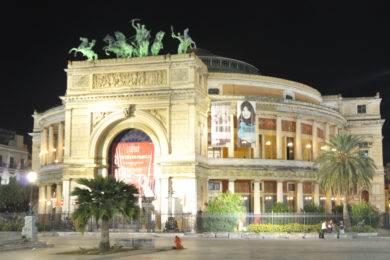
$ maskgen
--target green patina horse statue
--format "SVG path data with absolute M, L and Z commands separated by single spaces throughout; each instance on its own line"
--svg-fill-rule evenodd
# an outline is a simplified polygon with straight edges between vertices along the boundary
M 70 52 L 74 51 L 74 55 L 76 58 L 77 52 L 80 52 L 83 56 L 87 57 L 88 62 L 89 61 L 98 59 L 98 56 L 92 49 L 97 41 L 93 40 L 89 43 L 88 42 L 88 38 L 80 37 L 80 41 L 81 41 L 80 45 L 76 48 L 74 48 L 70 49 L 69 53 L 72 53 Z

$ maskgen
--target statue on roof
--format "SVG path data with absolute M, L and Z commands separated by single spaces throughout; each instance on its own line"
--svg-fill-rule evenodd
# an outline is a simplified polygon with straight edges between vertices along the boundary
M 88 42 L 88 38 L 82 37 L 80 37 L 80 41 L 81 41 L 80 45 L 76 48 L 74 48 L 70 49 L 69 53 L 72 53 L 70 52 L 74 51 L 74 56 L 76 57 L 77 52 L 80 52 L 83 56 L 87 57 L 88 62 L 89 61 L 98 59 L 98 55 L 91 49 L 95 46 L 96 40 L 92 40 L 91 42 Z
M 163 45 L 162 40 L 165 34 L 165 32 L 161 31 L 159 31 L 156 35 L 153 43 L 151 47 L 151 53 L 153 56 L 157 56 L 161 49 L 163 49 Z
M 135 40 L 135 45 L 137 48 L 139 57 L 148 56 L 149 54 L 149 41 L 151 37 L 150 32 L 150 31 L 146 29 L 145 25 L 142 25 L 138 22 L 135 26 L 135 22 L 141 20 L 136 18 L 130 21 L 132 26 L 136 31 Z
M 126 41 L 126 36 L 122 33 L 118 31 L 116 32 L 115 33 L 115 39 L 111 35 L 107 34 L 103 40 L 103 41 L 107 43 L 107 45 L 103 47 L 103 49 L 108 56 L 111 55 L 107 52 L 111 52 L 115 54 L 117 58 L 130 58 L 134 55 L 136 54 L 136 49 L 130 44 Z
M 184 31 L 183 35 L 182 36 L 179 32 L 176 36 L 173 29 L 173 26 L 171 26 L 172 35 L 171 33 L 172 38 L 177 39 L 180 41 L 178 48 L 178 54 L 181 54 L 186 53 L 188 48 L 192 49 L 196 49 L 196 44 L 188 34 L 189 29 L 187 27 Z

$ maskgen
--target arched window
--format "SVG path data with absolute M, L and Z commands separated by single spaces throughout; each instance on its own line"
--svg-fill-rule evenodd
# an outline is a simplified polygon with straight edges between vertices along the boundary
M 365 201 L 365 202 L 369 202 L 369 192 L 367 190 L 363 190 L 365 191 L 362 191 L 361 195 L 361 199 Z

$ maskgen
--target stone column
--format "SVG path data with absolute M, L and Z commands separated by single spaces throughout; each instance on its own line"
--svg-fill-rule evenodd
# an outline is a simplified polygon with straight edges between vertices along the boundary
M 41 147 L 40 151 L 41 159 L 41 165 L 43 165 L 47 164 L 47 155 L 48 151 L 47 144 L 47 130 L 45 127 L 41 132 Z
M 317 183 L 315 183 L 313 196 L 313 200 L 315 205 L 318 206 L 320 205 L 320 199 L 319 188 L 319 184 Z
M 54 147 L 54 136 L 53 127 L 51 124 L 49 127 L 49 137 L 48 142 L 49 140 L 48 151 L 48 164 L 50 164 L 54 163 L 55 157 L 55 151 L 52 149 L 56 149 Z
M 327 192 L 326 190 L 326 194 L 325 209 L 325 213 L 332 213 L 332 192 L 328 190 Z
M 312 126 L 312 149 L 313 157 L 313 161 L 317 158 L 318 146 L 318 139 L 317 126 L 318 128 L 317 122 L 315 119 Z
M 69 180 L 63 180 L 62 183 L 62 194 L 64 198 L 64 206 L 62 208 L 62 213 L 70 213 L 70 191 L 70 185 L 71 181 Z
M 254 183 L 254 214 L 259 214 L 261 213 L 260 196 L 260 183 L 257 179 Z
M 276 145 L 277 155 L 277 159 L 282 159 L 282 121 L 281 116 L 278 115 L 276 121 Z
M 231 114 L 230 117 L 230 130 L 231 140 L 231 144 L 228 148 L 228 154 L 229 158 L 234 158 L 234 144 L 235 140 L 234 135 L 234 114 Z
M 256 134 L 255 139 L 256 137 L 254 152 L 254 158 L 259 158 L 260 156 L 260 151 L 261 147 L 259 147 L 260 143 L 259 142 L 259 133 L 260 133 L 259 131 L 258 116 L 256 116 L 255 121 L 255 126 Z
M 46 214 L 50 214 L 52 212 L 52 208 L 53 208 L 51 199 L 52 197 L 52 191 L 51 186 L 50 184 L 46 186 L 46 209 Z M 50 204 L 47 203 L 49 200 L 50 202 Z
M 168 190 L 168 182 L 169 182 L 168 178 L 161 178 L 160 184 L 161 182 L 160 191 L 160 199 L 161 219 L 161 228 L 164 229 L 164 226 L 168 218 L 169 212 L 169 201 L 170 201 L 168 197 L 169 197 Z
M 39 192 L 38 209 L 38 214 L 45 214 L 46 212 L 46 186 L 44 185 L 40 185 L 39 188 Z
M 298 160 L 302 160 L 302 153 L 301 136 L 301 119 L 298 117 L 296 121 L 296 130 L 295 147 L 295 159 Z
M 279 203 L 283 203 L 283 182 L 281 181 L 277 181 L 277 202 Z
M 62 162 L 63 160 L 63 147 L 64 141 L 63 128 L 63 124 L 61 121 L 58 125 L 58 132 L 57 149 L 57 158 L 58 162 Z
M 234 190 L 234 188 L 235 180 L 229 180 L 228 189 L 233 195 L 234 193 L 235 188 Z
M 56 204 L 56 208 L 55 212 L 59 214 L 62 213 L 62 208 L 60 204 L 61 204 L 62 194 L 62 185 L 61 183 L 57 183 L 56 188 L 56 200 L 57 198 Z
M 301 212 L 301 210 L 303 207 L 303 184 L 302 182 L 298 182 L 297 185 L 297 212 Z
M 325 141 L 329 141 L 330 130 L 329 123 L 325 123 L 324 135 L 324 139 Z

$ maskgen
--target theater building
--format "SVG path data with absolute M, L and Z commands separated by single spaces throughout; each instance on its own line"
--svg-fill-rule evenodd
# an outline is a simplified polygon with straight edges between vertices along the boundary
M 365 200 L 373 204 L 383 213 L 385 205 L 384 174 L 382 155 L 382 124 L 379 93 L 373 97 L 344 98 L 340 95 L 323 96 L 316 89 L 301 83 L 262 75 L 257 68 L 244 62 L 214 55 L 204 50 L 198 50 L 193 54 L 171 55 L 125 59 L 108 59 L 93 61 L 70 61 L 66 69 L 67 79 L 67 91 L 62 98 L 62 105 L 33 115 L 34 120 L 32 160 L 34 170 L 38 172 L 39 192 L 39 213 L 68 213 L 73 211 L 77 200 L 71 194 L 78 178 L 94 178 L 97 174 L 106 175 L 113 174 L 119 179 L 136 185 L 147 202 L 153 201 L 154 210 L 163 215 L 182 213 L 196 213 L 203 209 L 210 198 L 228 190 L 243 195 L 248 213 L 264 213 L 276 202 L 287 202 L 296 213 L 309 203 L 322 204 L 328 213 L 334 205 L 342 204 L 339 197 L 321 189 L 316 181 L 316 173 L 312 166 L 321 149 L 328 149 L 321 143 L 344 129 L 355 135 L 362 136 L 365 140 L 361 148 L 375 161 L 377 169 L 370 189 L 355 187 L 350 198 L 354 202 Z

